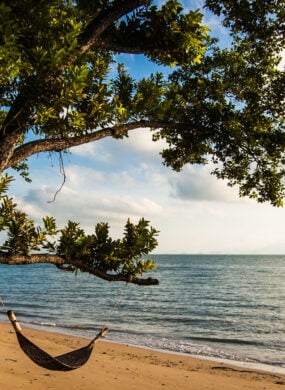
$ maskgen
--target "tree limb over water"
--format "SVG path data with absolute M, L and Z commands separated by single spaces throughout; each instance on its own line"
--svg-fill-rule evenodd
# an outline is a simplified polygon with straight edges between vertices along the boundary
M 51 264 L 55 265 L 58 269 L 65 271 L 72 272 L 79 270 L 82 272 L 86 272 L 106 281 L 117 281 L 123 282 L 130 283 L 142 286 L 158 285 L 159 283 L 158 279 L 147 277 L 149 278 L 142 278 L 120 274 L 109 274 L 104 272 L 99 269 L 96 269 L 89 266 L 83 261 L 77 260 L 66 260 L 60 257 L 55 255 L 45 254 L 34 254 L 29 256 L 17 255 L 8 255 L 0 251 L 0 264 L 13 265 L 22 265 L 43 264 L 41 263 Z

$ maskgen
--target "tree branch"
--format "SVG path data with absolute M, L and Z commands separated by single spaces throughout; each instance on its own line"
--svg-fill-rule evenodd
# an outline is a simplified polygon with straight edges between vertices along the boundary
M 14 149 L 18 142 L 21 136 L 25 132 L 26 128 L 25 127 L 31 112 L 30 102 L 27 93 L 24 87 L 24 91 L 19 92 L 18 96 L 15 99 L 9 110 L 5 119 L 0 129 L 0 142 L 1 146 L 0 165 L 0 172 L 7 168 L 11 157 L 12 157 Z
M 20 255 L 9 255 L 6 253 L 0 251 L 0 264 L 13 265 L 28 265 L 41 263 L 45 263 L 52 264 L 58 267 L 59 269 L 67 271 L 74 271 L 78 269 L 82 272 L 86 272 L 106 281 L 120 281 L 134 284 L 144 286 L 155 285 L 159 285 L 159 280 L 152 278 L 142 278 L 136 277 L 120 274 L 109 274 L 97 269 L 90 266 L 85 262 L 81 260 L 67 260 L 60 257 L 56 255 L 48 254 L 33 254 L 28 256 Z
M 131 54 L 142 54 L 148 56 L 152 54 L 153 52 L 154 47 L 150 48 L 145 48 L 141 46 L 135 46 L 121 45 L 121 44 L 110 41 L 105 38 L 103 39 L 98 39 L 96 43 L 96 46 L 106 50 L 112 51 L 113 52 Z
M 173 126 L 173 124 L 165 122 L 145 121 L 139 121 L 120 125 L 99 130 L 93 133 L 83 135 L 71 138 L 37 140 L 29 142 L 16 148 L 11 158 L 7 167 L 11 167 L 33 155 L 41 152 L 60 151 L 76 146 L 96 141 L 107 137 L 127 135 L 128 131 L 140 128 L 161 128 Z
M 94 45 L 101 34 L 112 24 L 123 16 L 127 14 L 133 10 L 143 5 L 147 5 L 151 2 L 148 0 L 134 0 L 130 1 L 126 0 L 121 3 L 119 2 L 112 8 L 104 12 L 103 14 L 101 13 L 87 26 L 81 35 L 79 41 L 81 45 L 80 52 L 82 54 L 88 51 L 90 47 Z

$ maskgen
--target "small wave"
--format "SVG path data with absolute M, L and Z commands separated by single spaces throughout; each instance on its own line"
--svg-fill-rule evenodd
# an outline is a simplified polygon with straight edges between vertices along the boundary
M 208 345 L 188 343 L 187 342 L 181 343 L 177 343 L 177 341 L 167 339 L 167 338 L 158 339 L 154 337 L 143 338 L 138 335 L 132 334 L 119 334 L 119 332 L 115 335 L 111 335 L 111 341 L 140 346 L 163 351 L 168 351 L 174 353 L 181 353 L 193 356 L 197 356 L 210 358 L 227 359 L 237 361 L 257 362 L 255 360 L 239 356 L 233 353 L 229 353 L 222 350 L 212 348 Z
M 257 346 L 261 346 L 265 344 L 259 341 L 254 341 L 241 339 L 227 338 L 209 337 L 189 336 L 187 339 L 191 340 L 207 342 L 214 343 L 229 344 L 248 345 Z
M 51 327 L 55 327 L 58 325 L 55 323 L 53 323 L 41 321 L 33 321 L 26 323 L 28 322 L 23 321 L 23 323 L 30 325 L 31 323 L 31 325 L 40 326 Z

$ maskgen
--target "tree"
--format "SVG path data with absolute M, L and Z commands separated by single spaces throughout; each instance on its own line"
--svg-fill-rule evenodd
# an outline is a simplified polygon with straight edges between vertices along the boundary
M 0 230 L 6 232 L 6 240 L 1 248 L 0 263 L 51 262 L 64 269 L 86 271 L 108 280 L 123 280 L 141 284 L 155 284 L 157 280 L 137 278 L 144 272 L 153 267 L 153 262 L 139 259 L 155 248 L 157 232 L 143 218 L 137 225 L 127 222 L 122 240 L 111 240 L 108 225 L 103 223 L 96 225 L 94 235 L 86 235 L 77 223 L 69 221 L 64 229 L 58 229 L 54 217 L 44 217 L 42 227 L 36 227 L 33 220 L 19 210 L 6 193 L 12 178 L 4 171 L 13 168 L 29 181 L 27 160 L 33 154 L 47 152 L 60 153 L 74 146 L 96 141 L 107 137 L 122 138 L 135 128 L 152 129 L 154 141 L 164 137 L 168 147 L 161 152 L 166 165 L 178 171 L 186 164 L 205 164 L 211 161 L 215 164 L 214 175 L 240 187 L 240 195 L 255 198 L 260 202 L 268 201 L 280 207 L 284 196 L 284 72 L 277 68 L 284 45 L 284 0 L 205 1 L 204 6 L 221 18 L 221 22 L 229 31 L 232 43 L 228 48 L 221 48 L 217 39 L 210 37 L 208 28 L 202 22 L 203 15 L 198 9 L 186 13 L 176 0 L 166 1 L 160 9 L 149 0 L 112 0 L 76 1 L 8 0 L 0 3 L 1 32 L 0 65 L 1 94 L 0 133 L 1 209 Z M 117 62 L 116 53 L 143 54 L 156 64 L 173 67 L 173 71 L 168 77 L 159 72 L 138 80 L 133 79 L 121 63 L 117 64 L 117 75 L 113 80 L 109 75 L 110 68 Z M 47 249 L 50 254 L 32 252 Z M 58 238 L 56 243 L 51 241 L 52 237 Z

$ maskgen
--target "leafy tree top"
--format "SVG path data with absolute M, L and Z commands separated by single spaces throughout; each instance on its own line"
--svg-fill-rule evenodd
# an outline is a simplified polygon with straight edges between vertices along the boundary
M 95 1 L 1 1 L 0 69 L 1 87 L 0 135 L 1 147 L 0 168 L 17 167 L 25 176 L 25 160 L 32 154 L 44 151 L 60 151 L 76 145 L 110 136 L 118 137 L 126 136 L 129 130 L 142 126 L 154 129 L 154 138 L 165 138 L 169 146 L 162 154 L 167 165 L 179 170 L 187 163 L 206 163 L 211 159 L 218 166 L 212 173 L 229 180 L 230 185 L 239 184 L 241 194 L 280 205 L 284 194 L 284 73 L 276 69 L 284 43 L 284 1 L 205 1 L 205 7 L 223 18 L 223 24 L 229 28 L 233 41 L 231 49 L 220 49 L 208 36 L 209 30 L 202 22 L 202 14 L 198 9 L 185 13 L 177 0 L 166 1 L 160 9 L 150 1 L 101 0 Z M 135 81 L 119 63 L 117 78 L 110 80 L 109 73 L 116 60 L 116 53 L 143 54 L 156 63 L 175 66 L 174 72 L 167 78 L 157 74 Z

